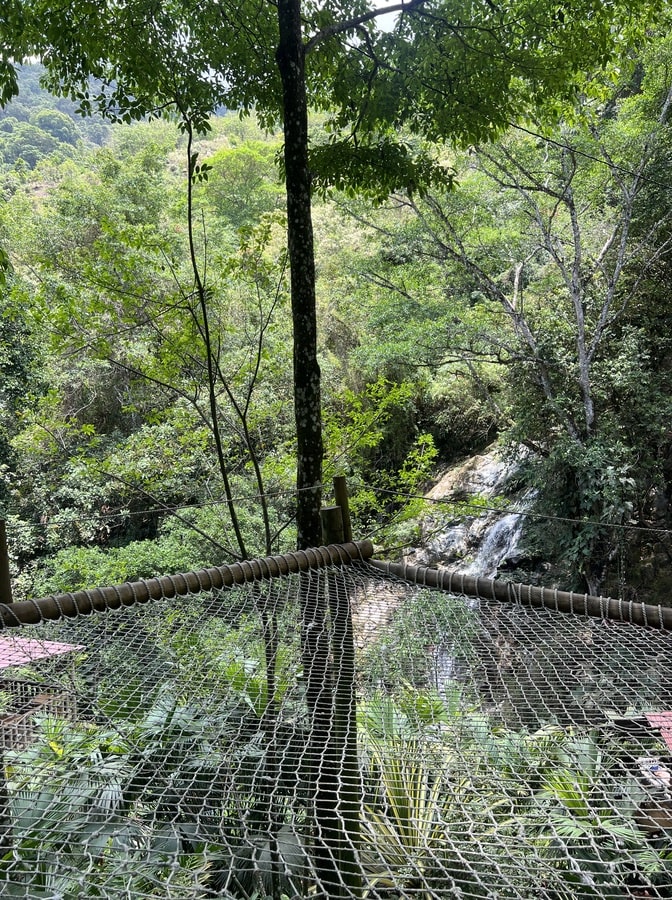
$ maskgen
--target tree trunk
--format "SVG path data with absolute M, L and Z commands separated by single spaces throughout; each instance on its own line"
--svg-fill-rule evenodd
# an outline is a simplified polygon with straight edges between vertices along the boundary
M 323 446 L 321 420 L 320 371 L 317 359 L 317 336 L 314 251 L 311 206 L 311 182 L 308 164 L 308 120 L 305 75 L 305 55 L 301 33 L 300 0 L 278 0 L 279 40 L 277 61 L 283 85 L 284 150 L 287 202 L 288 249 L 291 273 L 291 294 L 294 342 L 294 394 L 297 443 L 297 544 L 299 549 L 319 545 L 321 537 L 320 514 Z
M 314 253 L 311 205 L 311 182 L 308 164 L 308 119 L 305 74 L 305 54 L 301 30 L 301 0 L 278 0 L 279 41 L 277 61 L 283 85 L 284 153 L 287 200 L 287 221 L 294 345 L 294 394 L 297 443 L 297 542 L 299 550 L 319 545 L 321 541 L 320 513 L 323 445 L 321 423 L 320 371 L 317 359 L 317 336 Z M 313 857 L 316 897 L 323 898 L 340 896 L 341 881 L 334 846 L 334 830 L 338 822 L 338 786 L 333 768 L 325 764 L 324 753 L 329 741 L 333 715 L 332 685 L 323 580 L 303 576 L 300 587 L 302 651 L 310 732 L 304 762 L 312 821 Z

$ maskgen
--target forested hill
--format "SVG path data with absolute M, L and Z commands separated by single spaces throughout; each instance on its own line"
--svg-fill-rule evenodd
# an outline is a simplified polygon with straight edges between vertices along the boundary
M 417 541 L 418 500 L 437 469 L 497 441 L 519 462 L 516 482 L 534 488 L 534 517 L 525 530 L 527 568 L 516 577 L 612 591 L 626 583 L 633 597 L 666 601 L 672 476 L 672 324 L 669 300 L 672 199 L 669 184 L 672 133 L 668 124 L 670 39 L 655 40 L 613 93 L 541 134 L 535 127 L 512 129 L 497 143 L 462 151 L 437 148 L 441 163 L 454 168 L 456 185 L 391 193 L 383 203 L 335 191 L 314 201 L 326 478 L 340 471 L 348 475 L 355 532 L 399 549 Z M 296 456 L 292 391 L 292 342 L 285 237 L 285 192 L 277 170 L 282 138 L 233 113 L 212 119 L 210 132 L 196 142 L 190 190 L 188 137 L 168 120 L 116 125 L 75 115 L 75 104 L 38 90 L 39 68 L 24 67 L 19 96 L 0 113 L 0 246 L 9 256 L 0 317 L 0 509 L 8 522 L 16 594 L 20 597 L 171 572 L 292 547 Z M 314 146 L 324 141 L 324 115 L 312 117 Z M 208 282 L 199 294 L 195 271 Z
M 54 155 L 65 157 L 72 156 L 78 143 L 103 145 L 109 138 L 111 129 L 100 117 L 84 118 L 76 114 L 77 104 L 67 98 L 50 96 L 40 85 L 40 78 L 45 73 L 41 66 L 34 64 L 23 66 L 20 71 L 20 95 L 4 108 L 0 108 L 0 158 L 3 174 L 13 174 L 14 179 L 26 170 L 34 169 L 41 160 Z M 5 178 L 2 183 L 5 192 L 11 187 L 12 181 Z

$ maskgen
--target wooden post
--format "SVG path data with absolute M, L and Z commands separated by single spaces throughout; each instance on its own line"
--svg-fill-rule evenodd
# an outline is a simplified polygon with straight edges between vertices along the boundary
M 333 480 L 335 500 L 336 504 L 341 507 L 342 519 L 343 539 L 346 543 L 352 541 L 352 530 L 349 503 L 349 498 L 345 476 L 336 476 Z
M 6 604 L 12 603 L 12 591 L 9 564 L 9 559 L 6 536 L 6 528 L 4 519 L 0 519 L 0 602 Z
M 340 544 L 344 543 L 344 530 L 342 510 L 340 506 L 323 507 L 321 510 L 321 517 L 323 540 L 326 544 Z

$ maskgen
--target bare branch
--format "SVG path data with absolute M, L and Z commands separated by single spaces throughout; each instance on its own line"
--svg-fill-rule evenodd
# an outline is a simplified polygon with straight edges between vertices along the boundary
M 342 22 L 335 23 L 320 31 L 307 41 L 303 48 L 306 54 L 312 51 L 317 45 L 330 38 L 342 33 L 353 30 L 366 23 L 386 14 L 410 12 L 423 6 L 428 0 L 410 0 L 406 2 L 402 2 L 371 10 L 358 16 L 353 17 Z

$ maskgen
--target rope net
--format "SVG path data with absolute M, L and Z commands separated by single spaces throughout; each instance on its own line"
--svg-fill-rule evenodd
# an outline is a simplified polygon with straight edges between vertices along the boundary
M 671 632 L 494 600 L 477 600 L 409 583 L 360 561 L 98 613 L 6 629 L 0 635 L 0 728 L 4 778 L 0 786 L 0 896 L 10 898 L 174 898 L 483 898 L 672 897 L 672 675 Z

